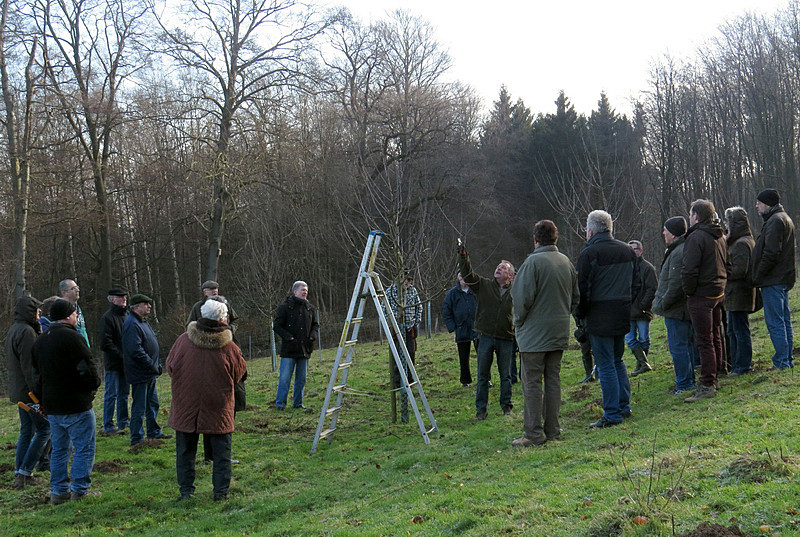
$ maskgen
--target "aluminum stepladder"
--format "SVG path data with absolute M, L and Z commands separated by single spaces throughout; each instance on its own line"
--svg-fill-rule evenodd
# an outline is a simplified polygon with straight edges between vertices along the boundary
M 412 407 L 425 443 L 430 444 L 429 434 L 438 430 L 435 420 L 416 371 L 411 361 L 405 343 L 405 334 L 401 334 L 400 329 L 389 304 L 379 277 L 374 270 L 379 245 L 383 232 L 373 230 L 369 235 L 345 322 L 313 442 L 311 454 L 315 453 L 320 440 L 324 438 L 331 442 L 342 406 L 344 395 L 361 324 L 368 299 L 372 300 L 379 318 L 380 323 L 387 336 L 392 355 L 401 378 L 401 390 L 405 391 Z M 431 427 L 427 428 L 424 422 L 411 387 L 416 387 L 418 395 L 424 407 Z M 331 396 L 336 393 L 336 401 L 334 406 L 330 406 Z M 328 417 L 331 425 L 324 428 Z M 410 384 L 406 369 L 411 374 Z M 403 367 L 404 361 L 407 367 Z

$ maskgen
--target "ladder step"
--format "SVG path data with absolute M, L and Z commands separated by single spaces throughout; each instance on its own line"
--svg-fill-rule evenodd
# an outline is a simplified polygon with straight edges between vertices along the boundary
M 363 317 L 356 317 L 352 319 L 351 318 L 351 323 L 360 323 L 363 321 Z
M 332 388 L 332 391 L 335 392 L 339 392 L 346 388 L 347 385 L 345 384 L 340 384 L 342 385 L 337 385 Z
M 350 368 L 351 367 L 353 363 L 352 362 L 348 362 L 346 363 L 340 363 L 338 367 L 339 370 L 344 369 Z
M 348 340 L 341 346 L 344 347 L 356 346 L 358 340 L 356 339 L 352 339 L 354 340 Z
M 337 406 L 329 409 L 326 412 L 326 416 L 329 416 L 340 411 L 342 407 L 341 406 Z
M 319 436 L 320 439 L 322 439 L 326 437 L 331 435 L 335 430 L 335 428 L 331 428 L 333 429 L 326 429 L 322 431 L 321 432 Z
M 433 432 L 437 432 L 438 430 L 438 428 L 437 427 L 433 427 L 425 432 L 427 433 L 425 434 L 431 434 Z

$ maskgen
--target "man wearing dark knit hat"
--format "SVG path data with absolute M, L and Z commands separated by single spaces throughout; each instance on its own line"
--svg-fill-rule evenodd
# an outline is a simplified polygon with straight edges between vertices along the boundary
M 152 309 L 153 300 L 144 294 L 134 294 L 130 301 L 130 313 L 123 323 L 122 349 L 125 375 L 130 387 L 132 398 L 130 416 L 130 441 L 132 446 L 144 441 L 143 421 L 146 421 L 148 438 L 171 438 L 171 435 L 163 433 L 157 421 L 159 402 L 156 386 L 156 378 L 162 374 L 162 367 L 159 360 L 159 346 L 155 333 L 146 319 Z
M 122 344 L 122 329 L 127 313 L 127 301 L 128 291 L 119 286 L 108 291 L 109 308 L 100 319 L 97 330 L 98 339 L 102 350 L 105 375 L 104 409 L 103 414 L 103 436 L 109 436 L 123 433 L 128 424 L 128 406 L 129 386 L 124 374 Z M 114 418 L 116 409 L 117 422 L 115 427 Z
M 775 350 L 772 360 L 773 364 L 770 370 L 779 370 L 793 367 L 793 337 L 788 292 L 793 287 L 796 278 L 795 265 L 795 228 L 793 222 L 780 203 L 780 197 L 776 189 L 765 189 L 757 195 L 756 208 L 764 221 L 760 234 L 755 243 L 751 259 L 751 275 L 753 286 L 759 288 L 763 299 L 765 322 Z
M 65 299 L 58 299 L 52 305 L 50 311 L 51 327 L 37 339 L 32 348 L 33 392 L 39 399 L 48 416 L 52 442 L 50 490 L 50 501 L 53 505 L 81 499 L 87 494 L 91 484 L 90 476 L 95 459 L 96 420 L 92 405 L 100 380 L 95 361 L 84 338 L 77 332 L 78 316 L 75 306 Z M 71 469 L 68 473 L 68 462 L 74 449 L 74 456 Z
M 675 216 L 665 221 L 662 233 L 666 246 L 664 258 L 661 264 L 659 280 L 653 305 L 653 312 L 664 317 L 668 340 L 668 347 L 673 361 L 676 382 L 672 393 L 680 394 L 695 389 L 695 381 L 692 356 L 692 326 L 686 306 L 686 297 L 682 289 L 681 272 L 683 268 L 683 255 L 685 235 L 687 228 L 686 219 L 681 216 Z

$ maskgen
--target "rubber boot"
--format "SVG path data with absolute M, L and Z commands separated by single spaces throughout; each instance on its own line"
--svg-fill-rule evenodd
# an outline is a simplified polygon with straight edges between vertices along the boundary
M 582 358 L 586 376 L 579 383 L 586 383 L 595 381 L 593 362 L 593 358 L 591 353 L 583 354 Z
M 644 349 L 640 347 L 635 347 L 632 351 L 637 361 L 637 365 L 633 372 L 629 376 L 634 377 L 638 375 L 652 370 L 651 366 L 648 362 Z

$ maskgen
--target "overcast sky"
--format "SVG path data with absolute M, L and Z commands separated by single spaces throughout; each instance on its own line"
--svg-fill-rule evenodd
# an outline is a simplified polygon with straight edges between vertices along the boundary
M 445 0 L 329 0 L 330 4 L 347 6 L 356 17 L 365 22 L 383 18 L 386 13 L 400 7 L 425 18 L 435 27 L 439 41 L 449 49 L 453 62 L 450 76 L 473 86 L 483 98 L 487 108 L 497 97 L 501 84 L 505 84 L 514 99 L 521 98 L 534 113 L 555 111 L 554 100 L 562 88 L 580 113 L 588 113 L 595 107 L 601 91 L 606 92 L 614 108 L 623 113 L 629 113 L 631 100 L 646 87 L 651 62 L 666 53 L 680 58 L 691 56 L 694 50 L 715 33 L 719 25 L 747 12 L 771 14 L 790 5 L 788 0 L 580 0 L 540 1 L 497 0 L 488 2 Z

